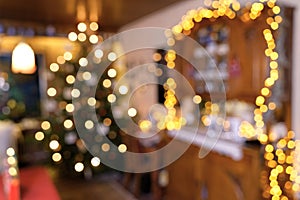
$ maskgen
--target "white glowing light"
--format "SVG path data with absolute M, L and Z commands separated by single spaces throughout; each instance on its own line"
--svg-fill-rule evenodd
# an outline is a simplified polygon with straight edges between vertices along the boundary
M 90 120 L 89 120 L 85 122 L 85 128 L 88 129 L 93 129 L 94 127 L 94 122 Z
M 79 63 L 80 66 L 82 67 L 86 67 L 88 64 L 88 60 L 85 58 L 80 58 Z
M 93 157 L 91 160 L 91 162 L 92 166 L 97 167 L 101 164 L 101 162 L 99 158 L 97 157 Z
M 47 92 L 48 96 L 53 97 L 57 94 L 57 90 L 54 88 L 52 87 L 48 89 Z
M 53 140 L 49 143 L 49 147 L 53 150 L 54 150 L 58 149 L 60 145 L 59 146 L 59 142 L 57 140 Z
M 79 162 L 75 164 L 74 168 L 76 172 L 81 172 L 84 170 L 84 166 L 83 163 Z
M 80 96 L 80 91 L 77 89 L 73 89 L 71 93 L 72 97 L 77 98 Z
M 11 147 L 7 149 L 6 152 L 7 156 L 10 156 L 11 157 L 15 155 L 15 150 Z
M 118 149 L 120 153 L 125 153 L 127 150 L 127 146 L 124 144 L 122 144 L 118 146 Z
M 82 76 L 83 76 L 83 79 L 87 81 L 91 79 L 92 77 L 91 73 L 89 72 L 84 72 Z
M 87 30 L 87 25 L 85 23 L 81 22 L 82 23 L 79 23 L 77 27 L 80 32 L 83 32 Z
M 111 51 L 108 55 L 108 59 L 113 62 L 114 61 L 118 58 L 117 57 L 116 53 L 112 52 Z
M 101 49 L 97 49 L 94 54 L 95 54 L 95 57 L 99 58 L 99 59 L 103 57 L 103 55 L 104 55 L 102 50 Z
M 108 76 L 111 78 L 113 78 L 117 76 L 117 71 L 114 69 L 109 69 L 108 72 Z
M 68 35 L 68 39 L 71 41 L 73 41 L 73 42 L 77 40 L 77 34 L 74 32 L 70 32 Z
M 121 87 L 120 85 L 119 92 L 120 94 L 124 95 L 128 93 L 128 87 L 123 85 Z
M 129 108 L 128 111 L 128 115 L 131 117 L 135 117 L 137 114 L 137 110 L 134 108 Z
M 94 35 L 91 35 L 89 38 L 90 43 L 95 44 L 99 43 L 98 42 L 98 36 Z
M 95 106 L 97 102 L 95 98 L 94 97 L 90 97 L 92 98 L 89 98 L 87 102 L 89 106 Z

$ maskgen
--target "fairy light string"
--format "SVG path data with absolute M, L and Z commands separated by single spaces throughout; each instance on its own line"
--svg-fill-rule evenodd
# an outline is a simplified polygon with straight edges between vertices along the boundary
M 276 42 L 274 34 L 278 29 L 283 20 L 280 15 L 281 9 L 276 3 L 276 0 L 262 0 L 252 3 L 248 3 L 243 9 L 238 0 L 204 0 L 205 7 L 201 7 L 197 9 L 190 10 L 183 16 L 181 21 L 176 25 L 172 27 L 172 35 L 168 32 L 165 34 L 170 48 L 167 53 L 165 59 L 168 68 L 175 69 L 176 52 L 172 48 L 175 44 L 176 40 L 182 38 L 181 34 L 190 35 L 195 25 L 205 19 L 217 19 L 221 17 L 226 17 L 230 19 L 234 19 L 238 17 L 244 22 L 258 19 L 262 14 L 263 10 L 267 9 L 268 15 L 266 19 L 267 28 L 263 30 L 263 36 L 266 43 L 265 55 L 269 60 L 268 66 L 269 73 L 264 82 L 264 85 L 255 99 L 256 108 L 254 111 L 254 125 L 249 122 L 245 121 L 240 125 L 240 136 L 248 138 L 256 137 L 265 148 L 264 156 L 266 165 L 268 169 L 262 173 L 263 187 L 263 197 L 274 200 L 283 200 L 293 198 L 294 192 L 299 192 L 300 188 L 300 178 L 297 171 L 297 167 L 292 164 L 299 155 L 295 152 L 295 148 L 300 145 L 295 139 L 295 133 L 292 131 L 288 131 L 285 137 L 278 140 L 274 141 L 270 132 L 268 134 L 267 125 L 263 116 L 268 112 L 275 111 L 277 107 L 276 103 L 269 100 L 272 95 L 272 89 L 279 78 L 279 53 L 276 49 Z M 166 88 L 166 102 L 170 101 L 174 98 L 175 94 L 170 88 Z M 170 113 L 174 113 L 174 105 L 167 104 L 166 107 Z M 212 105 L 208 101 L 206 111 L 210 114 Z M 202 118 L 203 123 L 209 125 L 207 118 Z M 176 121 L 175 114 L 172 118 Z

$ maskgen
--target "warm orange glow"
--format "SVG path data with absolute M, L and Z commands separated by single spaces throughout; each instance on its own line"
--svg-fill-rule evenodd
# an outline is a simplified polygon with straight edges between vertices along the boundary
M 27 44 L 23 42 L 20 42 L 14 49 L 12 53 L 12 71 L 13 73 L 32 74 L 36 71 L 35 58 L 34 52 L 31 47 Z

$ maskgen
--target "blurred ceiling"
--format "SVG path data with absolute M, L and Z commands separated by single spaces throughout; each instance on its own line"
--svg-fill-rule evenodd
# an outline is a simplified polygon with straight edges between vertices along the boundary
M 50 25 L 62 27 L 73 27 L 79 21 L 87 20 L 98 21 L 103 31 L 115 31 L 126 24 L 157 10 L 168 6 L 168 5 L 184 0 L 0 0 L 0 20 L 12 20 L 21 23 L 37 23 L 45 25 Z

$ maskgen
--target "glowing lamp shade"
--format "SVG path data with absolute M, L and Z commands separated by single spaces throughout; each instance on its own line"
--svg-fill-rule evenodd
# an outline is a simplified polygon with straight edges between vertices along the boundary
M 23 42 L 20 42 L 14 49 L 12 53 L 12 71 L 13 73 L 32 74 L 36 71 L 35 58 L 34 52 L 32 48 L 27 44 Z

